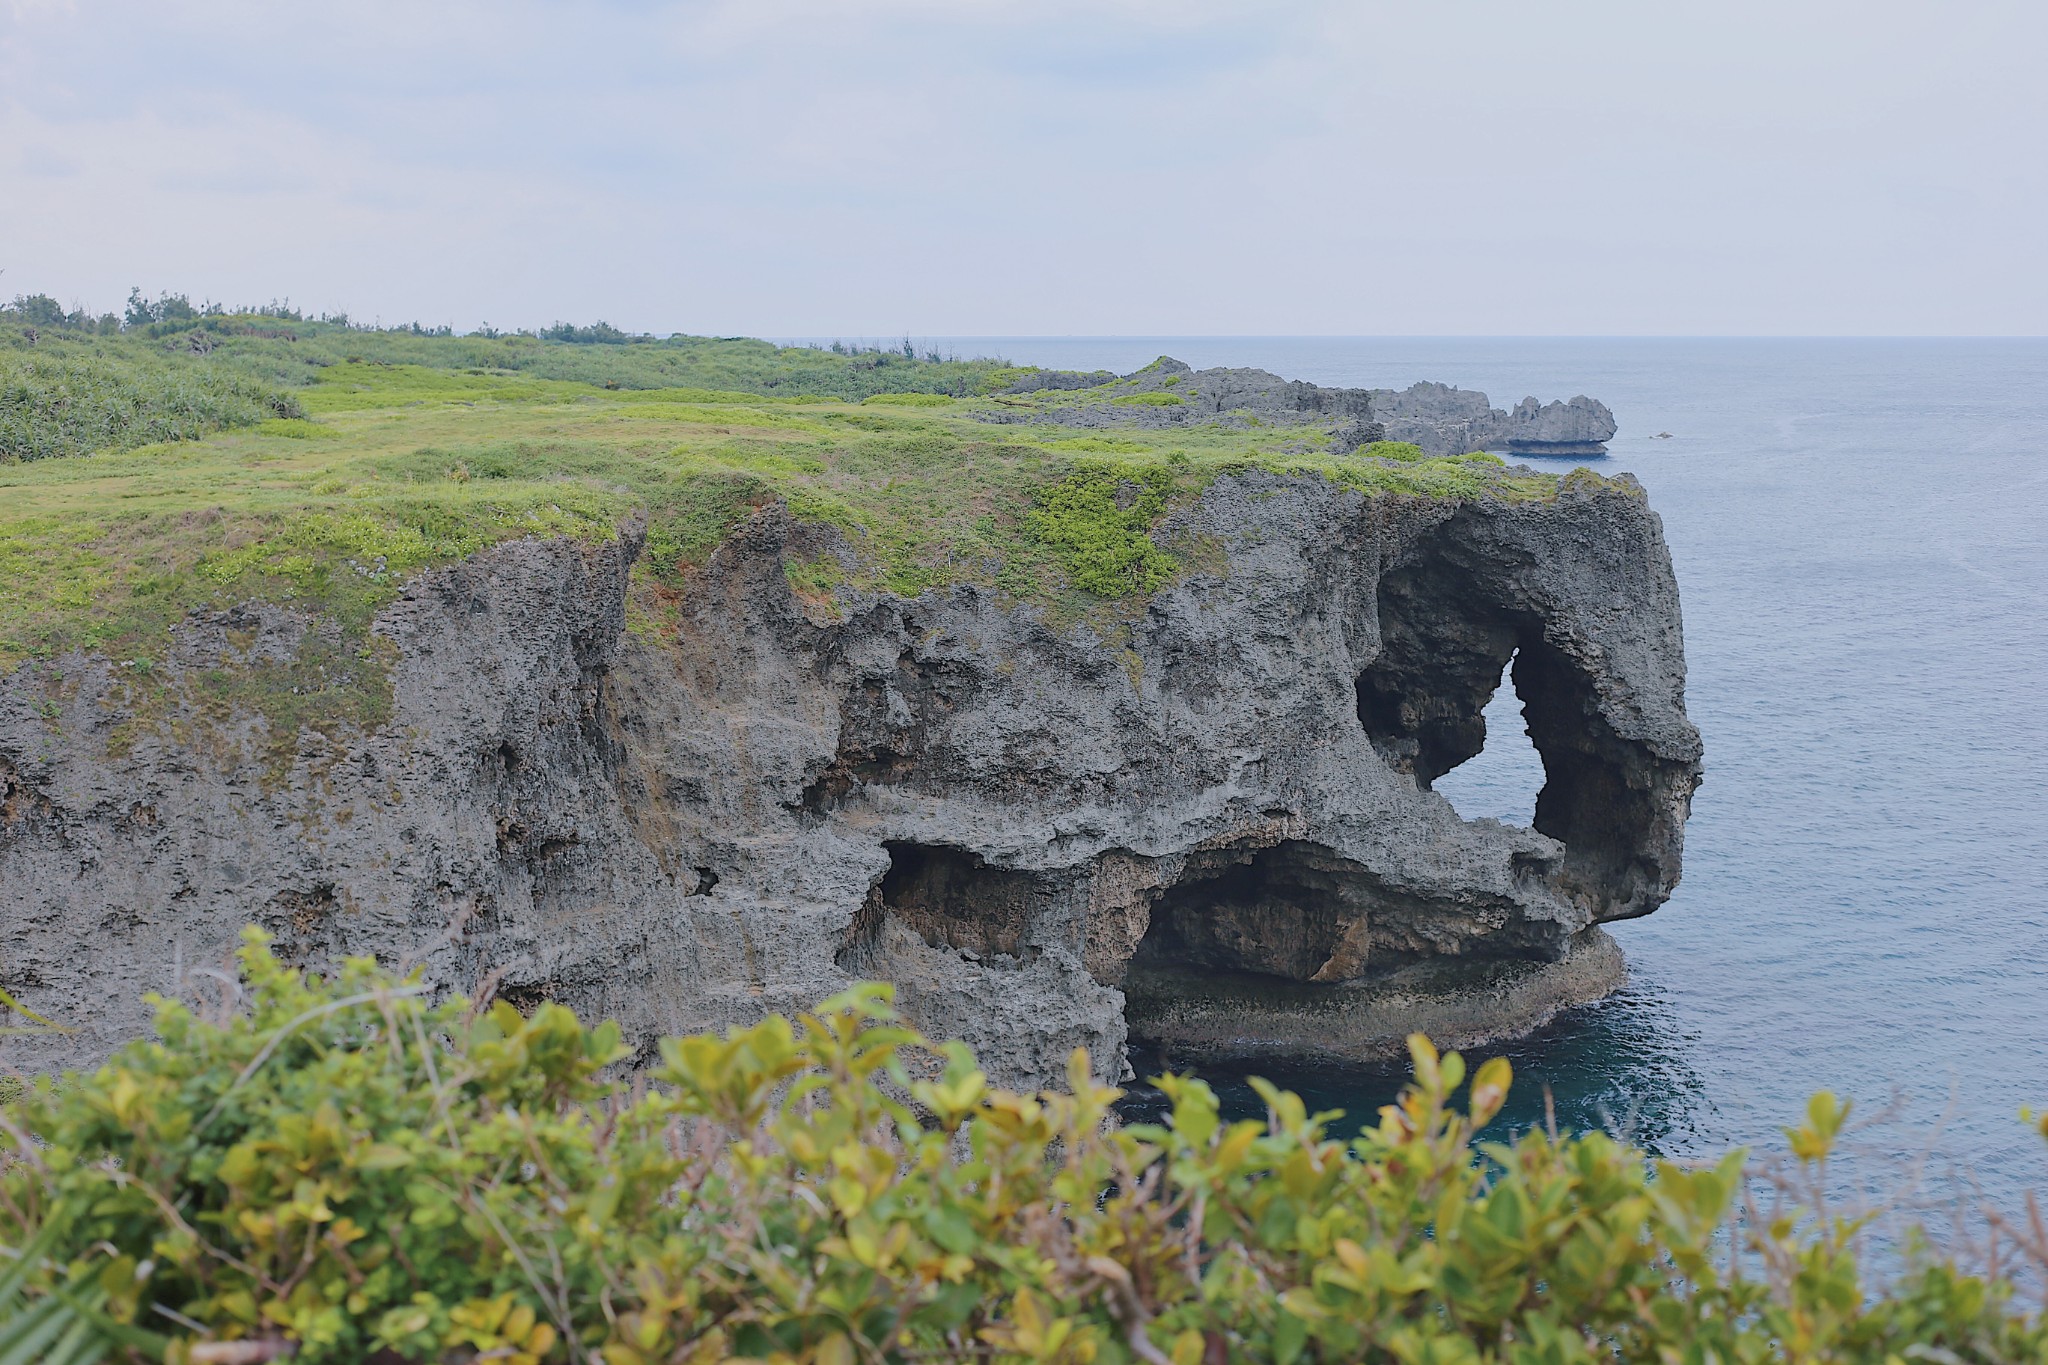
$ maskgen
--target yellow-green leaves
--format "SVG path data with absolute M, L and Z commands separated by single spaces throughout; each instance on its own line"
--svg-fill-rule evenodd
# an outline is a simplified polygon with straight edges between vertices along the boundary
M 663 1042 L 660 1065 L 630 1086 L 610 1070 L 629 1054 L 614 1026 L 586 1027 L 566 1008 L 436 1003 L 363 960 L 313 981 L 280 964 L 253 931 L 242 954 L 247 1014 L 223 1023 L 159 1001 L 159 1044 L 132 1044 L 95 1075 L 27 1089 L 0 1132 L 36 1135 L 0 1173 L 0 1241 L 28 1252 L 0 1265 L 0 1357 L 48 1329 L 174 1362 L 192 1359 L 194 1342 L 287 1341 L 306 1365 L 367 1359 L 686 1365 L 736 1359 L 852 1365 L 972 1358 L 1017 1362 L 1387 1361 L 1405 1365 L 1760 1362 L 2044 1359 L 2048 1328 L 2008 1310 L 2007 1290 L 1934 1263 L 1892 1299 L 1866 1295 L 1854 1255 L 1855 1223 L 1801 1210 L 1760 1226 L 1731 1223 L 1746 1178 L 1741 1152 L 1705 1168 L 1658 1164 L 1606 1136 L 1535 1133 L 1475 1148 L 1474 1134 L 1500 1111 L 1513 1078 L 1504 1059 L 1469 1067 L 1419 1036 L 1409 1040 L 1415 1080 L 1347 1150 L 1297 1096 L 1258 1081 L 1267 1116 L 1226 1123 L 1214 1091 L 1191 1076 L 1159 1079 L 1172 1111 L 1164 1123 L 1119 1125 L 1086 1053 L 1073 1054 L 1064 1088 L 1026 1095 L 993 1086 L 964 1045 L 934 1046 L 902 1022 L 888 986 L 860 985 L 794 1018 Z M 1803 1161 L 1821 1161 L 1841 1135 L 1850 1107 L 1823 1093 L 1788 1137 Z M 1729 1239 L 1768 1276 L 1726 1275 Z
M 1512 1079 L 1512 1066 L 1505 1057 L 1494 1057 L 1483 1063 L 1472 1085 L 1469 1107 L 1470 1120 L 1474 1128 L 1483 1127 L 1497 1114 L 1506 1099 Z
M 1821 1091 L 1812 1096 L 1808 1104 L 1806 1124 L 1783 1130 L 1795 1156 L 1805 1162 L 1823 1162 L 1831 1151 L 1847 1119 L 1853 1103 L 1840 1101 L 1831 1092 Z
M 1174 484 L 1173 471 L 1160 464 L 1141 465 L 1099 459 L 1079 461 L 1066 477 L 1033 491 L 1033 509 L 1024 517 L 1027 534 L 1051 551 L 1076 586 L 1099 597 L 1114 599 L 1147 596 L 1169 581 L 1179 568 L 1177 559 L 1158 548 L 1149 536 L 1152 523 L 1164 512 Z
M 773 1088 L 796 1070 L 800 1064 L 789 1020 L 774 1015 L 750 1029 L 733 1029 L 722 1039 L 710 1034 L 661 1041 L 663 1066 L 654 1074 L 677 1089 L 676 1105 L 685 1113 L 700 1114 L 741 1129 L 753 1126 L 763 1113 Z
M 988 1089 L 986 1075 L 977 1068 L 972 1052 L 963 1044 L 955 1041 L 943 1045 L 939 1050 L 945 1061 L 945 1071 L 938 1081 L 917 1081 L 912 1087 L 913 1098 L 948 1132 L 954 1131 L 976 1111 Z

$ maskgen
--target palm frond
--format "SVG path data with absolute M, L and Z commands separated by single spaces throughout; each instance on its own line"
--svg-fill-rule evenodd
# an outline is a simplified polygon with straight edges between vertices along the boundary
M 0 1365 L 96 1365 L 121 1346 L 131 1347 L 149 1359 L 162 1360 L 168 1339 L 116 1321 L 104 1312 L 107 1292 L 87 1266 L 73 1269 L 63 1283 L 38 1294 L 30 1293 L 32 1278 L 64 1233 L 69 1211 L 58 1209 L 23 1249 L 0 1248 L 0 1287 Z

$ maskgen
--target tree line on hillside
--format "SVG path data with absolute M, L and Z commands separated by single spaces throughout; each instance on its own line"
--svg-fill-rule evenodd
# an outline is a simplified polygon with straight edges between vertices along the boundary
M 232 307 L 209 299 L 195 304 L 187 293 L 160 292 L 153 300 L 134 286 L 122 312 L 93 313 L 79 304 L 68 309 L 55 297 L 46 293 L 19 294 L 0 306 L 0 321 L 32 329 L 53 329 L 87 335 L 115 336 L 127 333 L 161 334 L 215 319 L 246 318 L 298 323 L 315 322 L 338 329 L 443 338 L 465 335 L 491 340 L 517 336 L 570 345 L 622 345 L 675 339 L 623 330 L 602 319 L 587 325 L 558 320 L 536 330 L 518 329 L 508 332 L 486 323 L 464 335 L 448 324 L 428 326 L 416 321 L 387 328 L 353 319 L 346 311 L 309 315 L 286 299 Z M 958 360 L 929 345 L 920 347 L 908 337 L 887 345 L 836 340 L 806 346 L 848 358 L 885 356 L 913 363 L 939 364 Z
M 342 314 L 309 315 L 287 299 L 237 308 L 168 291 L 149 298 L 137 288 L 120 315 L 65 306 L 49 294 L 18 295 L 0 308 L 0 462 L 79 455 L 187 438 L 279 417 L 306 416 L 295 391 L 318 382 L 330 368 L 351 362 L 514 374 L 615 390 L 702 389 L 797 398 L 859 399 L 898 391 L 963 398 L 1000 389 L 1022 372 L 997 359 L 959 360 L 905 340 L 899 345 L 779 346 L 755 339 L 632 334 L 603 321 L 587 325 L 558 322 L 537 331 L 456 333 L 450 325 L 367 325 Z

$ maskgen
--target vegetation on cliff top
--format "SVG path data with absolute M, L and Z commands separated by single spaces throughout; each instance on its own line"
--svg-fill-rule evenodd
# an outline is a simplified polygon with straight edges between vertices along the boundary
M 137 295 L 125 330 L 78 317 L 32 324 L 33 309 L 0 310 L 0 670 L 79 648 L 104 653 L 133 681 L 159 680 L 174 626 L 191 612 L 257 601 L 293 604 L 341 625 L 318 667 L 279 671 L 258 689 L 301 714 L 375 720 L 379 663 L 367 626 L 408 574 L 526 534 L 608 539 L 628 517 L 646 517 L 648 550 L 636 568 L 634 620 L 650 624 L 724 535 L 755 508 L 779 499 L 798 517 L 839 526 L 850 550 L 831 582 L 904 594 L 966 581 L 1076 617 L 1147 596 L 1185 567 L 1174 547 L 1154 542 L 1152 527 L 1224 471 L 1311 470 L 1351 488 L 1431 496 L 1551 497 L 1556 478 L 1512 474 L 1487 455 L 1434 460 L 1392 443 L 1336 454 L 1322 431 L 1222 424 L 1077 430 L 1029 415 L 1073 400 L 1058 390 L 1010 393 L 1025 371 L 998 362 L 702 338 L 630 339 L 610 328 L 550 328 L 560 338 L 438 335 L 425 329 L 369 330 L 287 316 L 216 313 Z
M 0 1117 L 0 1357 L 76 1365 L 118 1350 L 131 1359 L 446 1362 L 909 1362 L 934 1359 L 1064 1362 L 1516 1362 L 2011 1362 L 2048 1360 L 2048 1323 L 2014 1306 L 2012 1285 L 1927 1255 L 1888 1285 L 1869 1283 L 1857 1260 L 1857 1221 L 1758 1191 L 1739 1152 L 1710 1164 L 1656 1163 L 1600 1134 L 1480 1139 L 1511 1083 L 1504 1059 L 1477 1068 L 1463 1109 L 1464 1061 L 1411 1039 L 1415 1083 L 1347 1148 L 1294 1096 L 1266 1086 L 1267 1120 L 1227 1123 L 1200 1080 L 1162 1078 L 1172 1111 L 1160 1125 L 1108 1123 L 1115 1096 L 1075 1054 L 1067 1091 L 1029 1096 L 992 1089 L 963 1045 L 933 1046 L 897 1021 L 886 986 L 862 986 L 798 1019 L 667 1041 L 645 1084 L 609 1079 L 627 1052 L 614 1025 L 588 1029 L 566 1008 L 427 1002 L 424 988 L 357 959 L 323 982 L 280 965 L 253 929 L 241 957 L 246 1009 L 212 1014 L 160 999 L 156 1041 L 130 1043 L 94 1075 L 33 1083 Z M 1814 1192 L 1848 1111 L 1823 1094 L 1789 1137 Z

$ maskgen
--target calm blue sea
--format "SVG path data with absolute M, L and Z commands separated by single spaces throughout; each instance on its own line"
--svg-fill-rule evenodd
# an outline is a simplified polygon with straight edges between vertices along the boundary
M 1621 427 L 1603 469 L 1636 473 L 1662 516 L 1682 589 L 1689 667 L 1688 710 L 1705 735 L 1707 778 L 1693 808 L 1682 887 L 1654 917 L 1613 927 L 1632 965 L 1627 989 L 1514 1048 L 1522 1123 L 1538 1114 L 1548 1084 L 1562 1124 L 1616 1128 L 1674 1155 L 1745 1142 L 1769 1148 L 1816 1088 L 1853 1096 L 1866 1114 L 1898 1104 L 1896 1120 L 1866 1135 L 1866 1150 L 1898 1156 L 1931 1144 L 1936 1178 L 1973 1180 L 1998 1203 L 2048 1185 L 2048 1147 L 2016 1117 L 2022 1105 L 2048 1106 L 2048 434 L 2048 340 L 1740 340 L 1213 338 L 937 338 L 938 349 L 1050 366 L 1128 371 L 1166 353 L 1198 366 L 1249 365 L 1324 384 L 1399 387 L 1424 378 L 1487 391 L 1497 406 L 1587 393 L 1610 404 Z M 1464 814 L 1528 822 L 1541 773 L 1510 691 L 1490 709 L 1488 750 L 1440 783 Z M 1278 1078 L 1362 1119 L 1387 1099 L 1398 1077 L 1325 1071 Z

